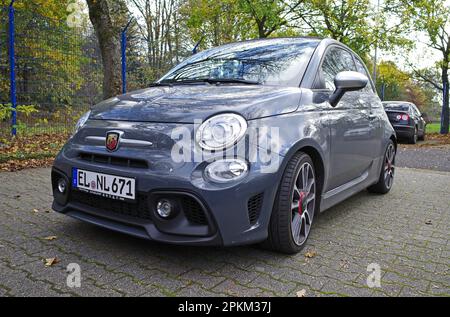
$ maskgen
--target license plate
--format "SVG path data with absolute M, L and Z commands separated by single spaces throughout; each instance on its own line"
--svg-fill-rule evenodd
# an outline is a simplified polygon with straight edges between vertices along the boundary
M 105 197 L 114 199 L 125 200 L 135 200 L 136 196 L 135 189 L 135 179 L 107 174 L 93 172 L 76 168 L 73 168 L 72 175 L 72 184 L 73 188 Z

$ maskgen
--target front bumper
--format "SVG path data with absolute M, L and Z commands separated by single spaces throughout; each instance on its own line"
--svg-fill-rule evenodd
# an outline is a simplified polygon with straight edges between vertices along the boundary
M 115 175 L 135 178 L 139 200 L 137 204 L 133 205 L 98 197 L 69 188 L 67 203 L 60 204 L 55 200 L 53 204 L 54 210 L 80 220 L 120 232 L 146 239 L 167 243 L 191 245 L 222 245 L 226 246 L 250 244 L 262 241 L 267 237 L 267 230 L 279 180 L 279 172 L 271 173 L 261 173 L 257 163 L 251 165 L 250 171 L 246 178 L 238 183 L 224 188 L 210 187 L 204 184 L 194 186 L 191 174 L 199 168 L 199 164 L 185 163 L 182 169 L 177 171 L 178 175 L 162 173 L 134 167 L 121 167 L 83 161 L 72 157 L 66 157 L 63 150 L 55 161 L 53 170 L 54 180 L 59 175 L 67 178 L 70 184 L 73 167 Z M 155 214 L 155 201 L 160 195 L 187 198 L 203 211 L 203 216 L 185 217 L 180 217 L 176 220 L 163 220 Z

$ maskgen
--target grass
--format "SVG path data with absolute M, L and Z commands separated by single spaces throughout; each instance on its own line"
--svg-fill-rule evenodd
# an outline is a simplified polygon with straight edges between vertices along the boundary
M 430 124 L 427 124 L 426 128 L 426 132 L 429 133 L 439 133 L 440 131 L 440 123 L 434 123 Z

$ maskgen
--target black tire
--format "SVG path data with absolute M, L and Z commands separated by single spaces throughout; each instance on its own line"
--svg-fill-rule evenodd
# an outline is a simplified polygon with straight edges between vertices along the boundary
M 408 140 L 410 144 L 416 144 L 418 139 L 418 129 L 416 126 L 414 129 L 414 133 L 410 136 L 409 140 Z
M 318 208 L 317 182 L 315 170 L 313 162 L 309 155 L 299 151 L 288 163 L 284 172 L 282 178 L 275 201 L 268 230 L 268 239 L 262 244 L 267 248 L 280 252 L 288 254 L 294 254 L 300 252 L 306 244 L 311 228 L 312 222 Z M 297 223 L 298 235 L 296 239 L 300 244 L 295 241 L 293 235 L 293 230 L 294 222 Z M 302 178 L 301 191 L 298 185 L 300 181 L 299 176 L 304 174 L 306 169 L 306 186 Z M 295 196 L 299 197 L 298 204 L 299 212 L 297 215 L 293 206 L 295 203 Z M 309 198 L 314 194 L 314 199 L 309 202 Z M 304 188 L 309 188 L 309 191 L 305 191 Z M 302 213 L 303 205 L 305 208 Z M 305 232 L 304 236 L 301 235 Z
M 381 194 L 387 194 L 391 189 L 393 184 L 395 172 L 395 161 L 396 151 L 395 146 L 392 140 L 390 140 L 386 148 L 383 160 L 383 162 L 378 182 L 368 188 L 369 192 Z M 386 177 L 390 177 L 390 183 L 388 178 Z M 389 157 L 393 154 L 392 158 Z
M 425 141 L 426 135 L 425 127 L 421 136 L 419 136 L 418 140 L 423 141 Z

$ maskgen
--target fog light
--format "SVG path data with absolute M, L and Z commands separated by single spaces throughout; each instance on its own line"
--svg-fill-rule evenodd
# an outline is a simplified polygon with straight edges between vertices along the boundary
M 67 188 L 67 184 L 65 180 L 65 179 L 62 178 L 58 180 L 58 184 L 57 185 L 58 191 L 62 194 L 64 194 L 65 193 Z
M 157 206 L 157 212 L 160 217 L 165 218 L 165 219 L 170 217 L 172 215 L 174 208 L 174 207 L 170 201 L 165 199 L 161 199 L 163 200 L 158 201 Z
M 245 161 L 238 159 L 226 159 L 216 161 L 207 166 L 205 170 L 206 177 L 212 181 L 218 183 L 226 183 L 240 180 L 245 177 L 248 173 L 248 165 Z

